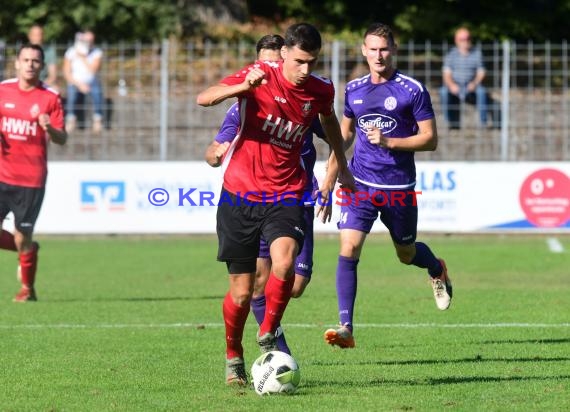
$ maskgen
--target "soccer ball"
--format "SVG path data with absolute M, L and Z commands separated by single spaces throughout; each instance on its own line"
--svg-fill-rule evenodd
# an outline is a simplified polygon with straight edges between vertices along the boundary
M 293 394 L 296 390 L 300 382 L 301 377 L 299 368 L 297 363 L 293 357 L 283 352 L 277 351 L 272 351 L 263 354 L 253 362 L 251 373 L 255 390 L 257 394 L 261 395 L 268 394 Z

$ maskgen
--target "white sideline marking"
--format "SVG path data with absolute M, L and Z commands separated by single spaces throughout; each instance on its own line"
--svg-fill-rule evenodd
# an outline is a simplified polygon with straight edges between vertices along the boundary
M 549 250 L 553 253 L 562 253 L 564 252 L 564 248 L 560 241 L 556 238 L 552 237 L 547 239 L 547 243 Z
M 220 328 L 224 327 L 224 323 L 170 323 L 166 324 L 34 324 L 4 325 L 0 324 L 0 329 L 124 329 L 179 328 Z M 392 328 L 403 329 L 426 328 L 455 328 L 459 329 L 476 328 L 488 329 L 489 328 L 570 328 L 570 323 L 559 323 L 555 324 L 541 323 L 494 323 L 450 324 L 424 323 L 396 323 L 392 324 L 370 323 L 365 324 L 355 324 L 354 326 L 358 328 Z M 329 325 L 317 324 L 284 324 L 289 328 L 319 328 L 334 327 L 339 325 L 333 324 Z

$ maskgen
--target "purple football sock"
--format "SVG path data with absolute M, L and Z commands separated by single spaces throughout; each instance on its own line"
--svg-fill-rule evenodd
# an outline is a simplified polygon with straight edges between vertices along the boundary
M 352 332 L 354 306 L 357 292 L 357 271 L 358 259 L 353 259 L 348 257 L 340 256 L 339 255 L 336 276 L 336 284 L 340 323 L 343 325 L 347 325 Z
M 416 250 L 416 254 L 410 263 L 421 268 L 427 268 L 428 272 L 431 277 L 435 277 L 439 276 L 443 272 L 443 268 L 440 262 L 434 255 L 430 249 L 427 245 L 421 242 L 415 242 Z
M 266 304 L 265 295 L 259 295 L 258 297 L 254 298 L 252 298 L 251 303 L 251 308 L 256 320 L 259 325 L 263 322 L 265 313 Z
M 265 295 L 261 295 L 255 298 L 252 298 L 251 303 L 251 308 L 256 320 L 259 325 L 263 322 L 265 313 L 266 305 Z M 283 330 L 280 324 L 279 324 L 275 333 L 277 346 L 279 350 L 288 354 L 291 354 L 290 350 L 287 344 Z
M 275 333 L 276 341 L 277 346 L 279 351 L 281 351 L 291 355 L 291 352 L 287 344 L 283 330 L 280 324 L 279 324 L 277 328 Z

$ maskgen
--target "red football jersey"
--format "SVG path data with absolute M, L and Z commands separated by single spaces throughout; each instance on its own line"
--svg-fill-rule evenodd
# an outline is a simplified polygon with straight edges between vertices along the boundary
M 297 86 L 287 81 L 282 74 L 282 63 L 259 61 L 223 79 L 221 83 L 228 85 L 238 84 L 244 81 L 250 67 L 256 66 L 265 72 L 267 83 L 239 96 L 239 102 L 241 122 L 239 134 L 224 161 L 224 186 L 229 192 L 253 201 L 264 201 L 271 202 L 287 197 L 301 198 L 305 185 L 306 174 L 302 166 L 300 153 L 303 145 L 303 137 L 318 114 L 330 115 L 333 109 L 334 87 L 331 81 L 313 74 L 304 84 Z
M 32 90 L 26 91 L 20 90 L 17 79 L 11 79 L 0 83 L 0 181 L 7 184 L 19 186 L 40 188 L 45 186 L 47 175 L 47 143 L 49 136 L 38 123 L 38 116 L 44 113 L 50 115 L 50 123 L 54 128 L 63 129 L 64 125 L 64 114 L 60 98 L 58 93 L 42 84 Z

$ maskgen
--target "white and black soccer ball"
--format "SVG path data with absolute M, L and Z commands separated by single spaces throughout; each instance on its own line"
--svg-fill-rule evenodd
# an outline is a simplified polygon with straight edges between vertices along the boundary
M 251 368 L 251 372 L 254 388 L 257 394 L 261 395 L 270 394 L 293 394 L 297 389 L 299 385 L 301 377 L 299 367 L 294 358 L 286 353 L 278 351 L 272 351 L 263 354 L 255 360 Z

